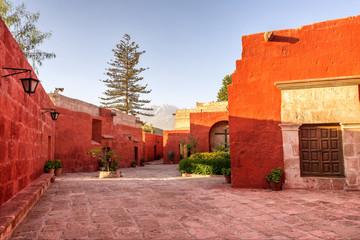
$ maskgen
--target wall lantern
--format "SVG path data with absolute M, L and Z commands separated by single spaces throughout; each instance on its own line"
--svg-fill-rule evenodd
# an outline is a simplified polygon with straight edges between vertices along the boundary
M 60 113 L 55 111 L 57 110 L 55 109 L 47 108 L 43 108 L 41 109 L 45 111 L 41 113 L 43 114 L 44 113 L 50 112 L 50 113 L 52 120 L 55 120 L 53 121 L 57 120 Z
M 133 136 L 128 136 L 128 138 L 131 142 L 132 137 Z
M 161 143 L 159 142 L 161 141 L 157 141 L 157 144 Z
M 9 76 L 20 74 L 24 73 L 29 72 L 29 77 L 27 78 L 22 78 L 19 80 L 21 80 L 24 91 L 30 95 L 30 94 L 35 93 L 37 86 L 40 81 L 31 77 L 31 71 L 30 69 L 12 68 L 7 68 L 3 67 L 3 69 L 14 71 L 18 71 L 1 77 L 5 78 Z

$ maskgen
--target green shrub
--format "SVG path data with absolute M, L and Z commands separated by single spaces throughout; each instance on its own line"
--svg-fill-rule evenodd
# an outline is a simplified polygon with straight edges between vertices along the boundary
M 227 176 L 231 175 L 231 168 L 222 168 L 222 169 L 221 173 L 225 176 Z
M 54 161 L 48 160 L 47 162 L 46 160 L 44 167 L 44 171 L 47 172 L 52 169 L 55 169 L 55 166 Z
M 192 155 L 188 158 L 182 159 L 179 164 L 179 170 L 184 173 L 189 173 L 205 175 L 222 175 L 222 169 L 224 168 L 226 169 L 231 168 L 230 153 L 226 152 L 213 152 L 211 153 L 197 153 Z
M 61 160 L 57 159 L 55 159 L 54 162 L 54 168 L 57 169 L 62 168 L 62 164 Z
M 266 177 L 266 178 L 269 182 L 272 181 L 276 183 L 279 183 L 281 181 L 282 169 L 281 167 L 278 167 L 276 170 L 274 169 L 271 170 L 271 174 L 270 172 Z

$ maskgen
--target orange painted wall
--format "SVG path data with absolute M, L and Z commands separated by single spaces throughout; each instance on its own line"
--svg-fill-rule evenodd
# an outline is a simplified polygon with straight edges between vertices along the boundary
M 215 124 L 222 121 L 228 121 L 228 112 L 201 112 L 197 113 L 190 113 L 190 135 L 193 137 L 197 137 L 198 144 L 197 145 L 197 150 L 201 152 L 209 152 L 210 150 L 210 138 L 209 140 L 211 127 Z
M 44 173 L 44 164 L 46 160 L 53 159 L 54 153 L 55 123 L 51 118 L 49 113 L 42 114 L 41 108 L 54 108 L 53 104 L 40 83 L 37 88 L 35 93 L 30 96 L 24 93 L 20 78 L 29 77 L 28 73 L 11 76 L 5 79 L 1 77 L 0 82 L 0 205 L 4 203 Z M 32 69 L 21 50 L 4 23 L 0 17 L 0 72 L 1 76 L 13 73 L 1 68 L 5 67 Z M 32 70 L 32 77 L 37 79 L 37 77 Z M 50 149 L 49 146 L 49 137 L 50 139 Z
M 163 150 L 164 156 L 163 154 L 165 164 L 169 164 L 170 163 L 169 156 L 169 151 L 173 151 L 174 153 L 174 163 L 179 163 L 180 159 L 180 157 L 179 150 L 180 150 L 179 146 L 181 139 L 186 139 L 190 133 L 190 131 L 186 130 L 167 130 L 163 131 Z
M 163 156 L 163 136 L 149 133 L 145 132 L 143 132 L 142 135 L 143 138 L 142 139 L 144 143 L 144 157 L 146 161 L 151 161 L 156 160 L 158 154 L 159 154 L 161 159 Z M 154 146 L 156 146 L 156 152 L 155 154 L 155 150 Z
M 113 118 L 110 110 L 100 108 L 100 117 L 90 115 L 86 113 L 74 111 L 58 107 L 57 110 L 61 113 L 56 123 L 56 137 L 55 158 L 61 159 L 63 163 L 63 172 L 85 172 L 96 171 L 98 168 L 98 160 L 86 154 L 87 151 L 99 147 L 108 147 L 122 158 L 118 161 L 120 168 L 130 167 L 131 163 L 135 158 L 135 147 L 138 147 L 138 162 L 143 155 L 142 129 L 139 127 L 133 127 L 122 125 L 113 125 Z M 100 143 L 92 141 L 92 119 L 101 120 L 101 136 L 107 136 L 107 138 L 102 137 Z M 128 136 L 133 138 L 129 140 Z M 114 137 L 109 139 L 108 136 Z
M 360 57 L 360 16 L 318 23 L 295 29 L 274 31 L 275 36 L 273 40 L 268 42 L 264 41 L 263 33 L 245 36 L 241 39 L 243 48 L 242 59 L 236 62 L 236 71 L 233 75 L 233 84 L 228 87 L 229 105 L 230 142 L 232 167 L 232 183 L 234 187 L 246 187 L 267 188 L 268 186 L 265 176 L 271 169 L 283 165 L 282 136 L 278 125 L 281 121 L 281 92 L 274 86 L 274 82 L 279 81 L 358 75 L 360 74 L 360 65 L 358 61 Z

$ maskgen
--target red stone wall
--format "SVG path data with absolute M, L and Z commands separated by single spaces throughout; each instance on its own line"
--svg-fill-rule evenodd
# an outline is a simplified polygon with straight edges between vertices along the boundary
M 40 83 L 37 88 L 35 93 L 30 96 L 24 93 L 20 78 L 28 77 L 28 73 L 11 76 L 5 79 L 1 77 L 0 82 L 0 205 L 1 205 L 44 173 L 44 164 L 47 159 L 53 159 L 55 134 L 55 123 L 51 118 L 49 113 L 42 114 L 41 108 L 53 108 L 54 106 Z M 0 17 L 0 72 L 1 76 L 12 73 L 10 71 L 1 69 L 5 67 L 32 69 L 22 52 L 5 25 Z M 37 77 L 32 70 L 32 77 L 37 79 Z
M 236 71 L 233 75 L 233 84 L 228 87 L 229 103 L 229 114 L 230 140 L 232 167 L 232 183 L 234 187 L 246 187 L 267 188 L 268 186 L 265 176 L 271 169 L 283 165 L 282 137 L 279 125 L 281 118 L 281 92 L 274 86 L 274 82 L 281 81 L 357 75 L 360 75 L 360 66 L 357 62 L 360 56 L 360 16 L 313 24 L 296 29 L 274 31 L 274 39 L 268 42 L 264 41 L 263 33 L 243 37 L 242 42 L 243 49 L 242 60 L 236 61 Z
M 190 131 L 186 130 L 164 130 L 163 135 L 163 153 L 164 163 L 168 164 L 170 163 L 169 156 L 169 151 L 173 151 L 174 153 L 174 163 L 179 163 L 180 159 L 180 152 L 179 154 L 180 149 L 179 146 L 181 139 L 187 139 L 187 138 L 190 133 Z
M 193 137 L 197 137 L 198 144 L 197 145 L 197 150 L 201 152 L 209 152 L 210 150 L 210 131 L 212 126 L 219 122 L 224 121 L 228 121 L 228 112 L 201 112 L 199 113 L 190 113 L 190 135 Z
M 163 158 L 163 136 L 149 133 L 145 132 L 142 133 L 143 138 L 142 139 L 144 143 L 144 157 L 146 161 L 149 161 L 156 160 L 157 154 L 159 154 L 161 159 L 162 156 Z M 155 150 L 154 146 L 156 146 L 156 152 L 155 154 Z
M 65 108 L 56 107 L 61 114 L 56 124 L 56 141 L 55 158 L 60 158 L 63 162 L 63 172 L 83 172 L 96 171 L 98 168 L 98 160 L 86 154 L 87 151 L 96 148 L 108 147 L 118 155 L 122 157 L 119 161 L 119 168 L 129 167 L 135 158 L 135 147 L 138 147 L 138 162 L 143 155 L 142 130 L 140 127 L 134 127 L 123 125 L 113 125 L 113 117 L 110 110 L 99 108 L 100 116 L 94 116 L 87 113 L 69 110 Z M 101 132 L 100 142 L 97 136 L 94 140 L 92 131 Z M 97 120 L 101 122 L 101 130 L 97 123 L 94 130 L 93 129 L 93 119 Z M 131 140 L 128 139 L 131 135 Z
M 134 127 L 123 125 L 114 125 L 114 135 L 115 137 L 113 143 L 113 149 L 121 158 L 119 167 L 123 168 L 131 166 L 131 162 L 135 161 L 135 147 L 139 148 L 138 149 L 138 156 L 137 161 L 139 165 L 141 159 L 144 155 L 144 144 L 142 141 L 142 129 L 139 127 Z M 129 140 L 128 136 L 133 137 Z

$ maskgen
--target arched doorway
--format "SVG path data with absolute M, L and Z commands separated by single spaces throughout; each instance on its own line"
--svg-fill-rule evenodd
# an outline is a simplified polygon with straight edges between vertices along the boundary
M 210 151 L 213 152 L 216 150 L 216 147 L 222 145 L 226 147 L 229 147 L 230 138 L 229 137 L 229 122 L 227 121 L 220 121 L 222 122 L 217 122 L 217 123 L 213 125 L 210 131 L 209 142 L 210 145 L 209 146 Z

